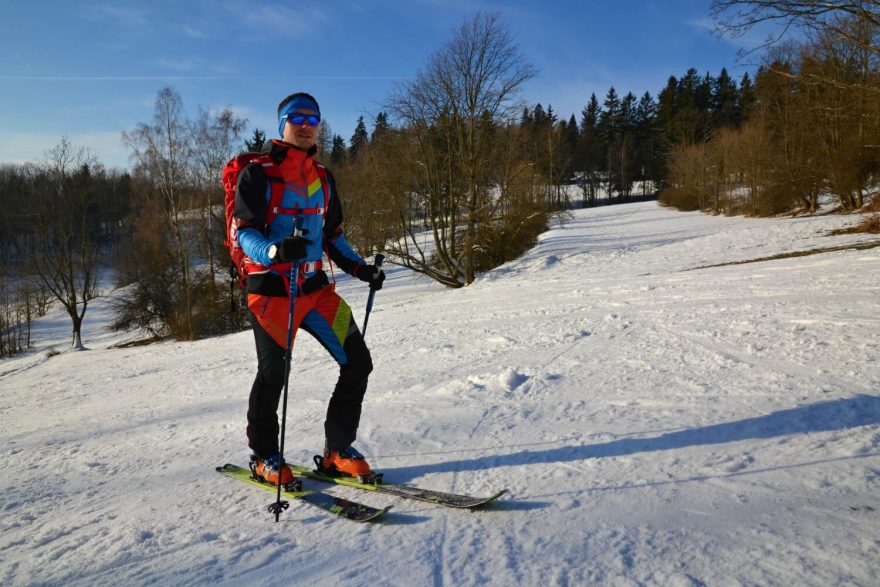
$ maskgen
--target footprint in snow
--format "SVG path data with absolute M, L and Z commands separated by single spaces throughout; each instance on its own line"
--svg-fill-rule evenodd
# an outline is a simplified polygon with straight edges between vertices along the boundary
M 730 465 L 724 468 L 724 470 L 729 473 L 736 473 L 741 471 L 753 464 L 755 459 L 750 455 L 744 455 L 742 458 L 734 462 Z
M 520 373 L 512 368 L 507 368 L 498 375 L 498 382 L 506 391 L 512 391 L 524 384 L 529 378 L 529 376 Z

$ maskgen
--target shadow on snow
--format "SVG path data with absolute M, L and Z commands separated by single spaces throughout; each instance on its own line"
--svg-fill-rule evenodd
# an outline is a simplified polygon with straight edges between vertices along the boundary
M 469 471 L 481 471 L 501 467 L 560 463 L 601 458 L 610 458 L 693 447 L 717 445 L 746 440 L 770 439 L 803 434 L 826 432 L 880 423 L 880 397 L 864 395 L 801 406 L 751 418 L 665 433 L 654 437 L 617 439 L 605 443 L 562 447 L 534 451 L 528 450 L 507 454 L 497 454 L 416 466 L 385 469 L 386 477 L 402 482 L 424 474 Z

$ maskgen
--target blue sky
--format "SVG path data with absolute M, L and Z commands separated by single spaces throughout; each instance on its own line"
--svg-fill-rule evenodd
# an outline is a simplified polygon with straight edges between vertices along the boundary
M 128 153 L 119 136 L 141 122 L 151 122 L 157 91 L 168 85 L 181 95 L 188 115 L 195 116 L 200 105 L 212 110 L 229 106 L 250 125 L 273 133 L 277 102 L 292 91 L 307 91 L 317 96 L 326 122 L 348 141 L 359 115 L 369 121 L 381 109 L 395 86 L 415 74 L 463 21 L 479 10 L 499 10 L 522 53 L 540 71 L 522 92 L 525 101 L 552 105 L 560 116 L 578 115 L 593 91 L 601 99 L 613 84 L 620 93 L 658 93 L 670 75 L 681 76 L 690 66 L 715 75 L 725 66 L 737 80 L 754 67 L 737 65 L 738 43 L 714 37 L 708 17 L 709 0 L 546 0 L 481 2 L 462 0 L 327 0 L 308 3 L 285 0 L 153 0 L 144 3 L 121 0 L 44 0 L 33 2 L 7 0 L 0 7 L 0 163 L 37 160 L 66 134 L 76 146 L 85 146 L 109 166 L 128 166 Z

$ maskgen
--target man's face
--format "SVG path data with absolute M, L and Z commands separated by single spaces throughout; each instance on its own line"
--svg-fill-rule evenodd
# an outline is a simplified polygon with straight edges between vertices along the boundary
M 294 124 L 288 119 L 285 125 L 282 141 L 292 144 L 300 149 L 307 150 L 316 144 L 318 135 L 319 126 L 310 126 L 307 118 L 300 124 Z M 309 109 L 297 109 L 294 114 L 317 115 L 317 112 Z

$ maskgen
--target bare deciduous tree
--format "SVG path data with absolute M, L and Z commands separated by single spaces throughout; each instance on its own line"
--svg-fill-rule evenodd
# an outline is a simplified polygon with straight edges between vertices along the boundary
M 153 124 L 140 123 L 134 131 L 123 133 L 123 140 L 132 150 L 132 159 L 135 164 L 135 173 L 143 176 L 162 203 L 162 208 L 174 246 L 174 256 L 182 283 L 184 328 L 183 334 L 185 338 L 194 339 L 196 334 L 193 322 L 193 289 L 194 281 L 191 274 L 190 243 L 186 233 L 186 215 L 193 207 L 193 185 L 189 161 L 192 155 L 190 133 L 184 117 L 182 100 L 176 92 L 166 87 L 159 92 L 156 100 Z
M 419 253 L 403 256 L 405 262 L 451 286 L 466 285 L 474 280 L 475 272 L 476 235 L 482 207 L 488 202 L 492 183 L 493 134 L 496 123 L 511 121 L 520 106 L 515 99 L 523 84 L 535 75 L 535 70 L 519 52 L 498 13 L 478 13 L 474 18 L 464 23 L 445 46 L 432 56 L 427 67 L 418 73 L 414 80 L 399 87 L 391 102 L 391 109 L 412 133 L 418 164 L 412 169 L 417 185 L 410 192 L 424 197 L 434 238 L 433 263 L 425 264 L 421 259 L 426 257 L 418 244 L 410 243 Z
M 735 172 L 738 180 L 745 189 L 746 206 L 751 215 L 760 215 L 766 208 L 765 198 L 767 194 L 765 189 L 771 182 L 774 169 L 778 160 L 774 153 L 771 137 L 768 131 L 760 120 L 753 120 L 744 124 L 738 132 L 737 140 L 734 146 L 734 158 Z
M 49 187 L 50 193 L 44 195 L 34 214 L 34 225 L 37 245 L 30 251 L 33 266 L 41 281 L 64 307 L 71 319 L 73 328 L 73 349 L 82 350 L 81 326 L 89 302 L 98 296 L 98 261 L 99 247 L 96 236 L 96 229 L 91 223 L 94 192 L 93 175 L 102 169 L 85 149 L 75 148 L 65 136 L 59 144 L 47 152 L 43 165 L 44 171 L 50 182 Z
M 733 36 L 742 36 L 754 27 L 762 23 L 776 23 L 782 26 L 781 32 L 767 42 L 771 44 L 781 39 L 790 29 L 795 28 L 818 34 L 829 34 L 855 42 L 875 53 L 880 53 L 880 47 L 873 38 L 861 36 L 845 23 L 852 19 L 864 22 L 875 28 L 880 26 L 880 2 L 873 0 L 846 0 L 836 1 L 802 0 L 712 0 L 710 13 L 714 19 L 719 32 Z
M 216 253 L 225 231 L 224 198 L 221 175 L 225 163 L 241 149 L 243 133 L 247 124 L 247 120 L 236 117 L 231 108 L 225 108 L 213 115 L 204 108 L 199 108 L 199 117 L 191 125 L 193 147 L 192 152 L 192 167 L 199 193 L 198 209 L 201 223 L 199 240 L 209 271 L 209 286 L 212 292 L 216 281 L 215 268 L 219 262 L 228 258 L 225 252 Z

